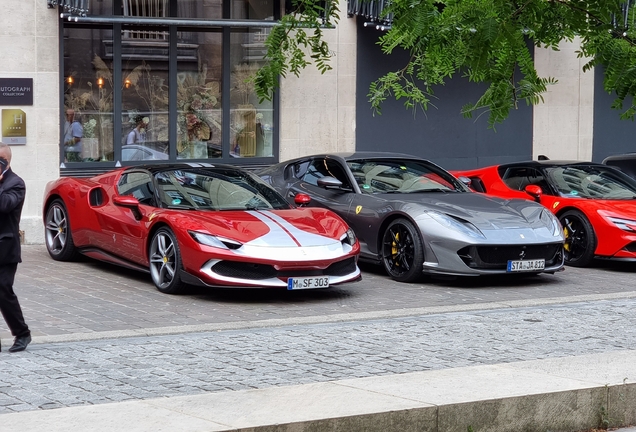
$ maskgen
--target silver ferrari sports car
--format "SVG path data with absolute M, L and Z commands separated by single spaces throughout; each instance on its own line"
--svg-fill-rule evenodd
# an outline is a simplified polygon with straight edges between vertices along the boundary
M 286 161 L 261 170 L 258 174 L 282 194 L 289 201 L 297 204 L 329 208 L 342 217 L 356 233 L 361 245 L 360 259 L 383 265 L 388 274 L 395 280 L 407 282 L 416 280 L 422 273 L 453 275 L 472 275 L 555 272 L 562 269 L 564 262 L 563 246 L 564 240 L 563 230 L 558 220 L 548 209 L 533 201 L 518 199 L 509 200 L 490 197 L 470 190 L 467 178 L 458 179 L 445 170 L 429 161 L 413 156 L 389 153 L 358 152 L 349 154 L 327 154 L 308 156 Z M 312 199 L 308 202 L 301 202 L 308 196 Z

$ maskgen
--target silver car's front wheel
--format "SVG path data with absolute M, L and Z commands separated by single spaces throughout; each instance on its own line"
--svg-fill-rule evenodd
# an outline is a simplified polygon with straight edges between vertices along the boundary
M 404 282 L 413 282 L 421 276 L 422 272 L 422 266 L 424 259 L 422 242 L 416 228 L 409 220 L 403 219 L 397 219 L 390 223 L 386 230 L 383 237 L 382 252 L 382 261 L 386 271 L 390 277 L 397 281 Z
M 77 250 L 74 244 L 70 229 L 70 224 L 67 210 L 64 204 L 60 199 L 56 199 L 48 207 L 45 218 L 45 238 L 47 250 L 52 258 L 59 261 L 67 261 L 71 260 L 77 256 Z
M 149 252 L 150 262 L 149 266 L 152 279 L 155 285 L 160 292 L 171 294 L 176 294 L 182 291 L 184 286 L 180 278 L 179 272 L 181 268 L 181 263 L 180 250 L 174 233 L 168 228 L 160 228 L 154 235 L 151 243 Z

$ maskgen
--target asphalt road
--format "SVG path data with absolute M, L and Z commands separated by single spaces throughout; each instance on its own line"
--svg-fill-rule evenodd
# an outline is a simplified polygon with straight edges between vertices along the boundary
M 26 245 L 23 249 L 23 263 L 18 267 L 15 288 L 36 341 L 59 341 L 98 338 L 111 334 L 141 331 L 165 334 L 194 331 L 274 325 L 278 322 L 288 324 L 292 322 L 305 323 L 406 316 L 487 308 L 512 307 L 636 296 L 635 282 L 636 265 L 629 263 L 601 263 L 593 268 L 570 268 L 553 275 L 545 274 L 535 276 L 509 275 L 498 277 L 443 280 L 424 278 L 418 283 L 405 284 L 392 281 L 379 267 L 363 266 L 363 281 L 323 290 L 296 291 L 278 290 L 221 290 L 194 288 L 186 295 L 173 296 L 160 293 L 154 288 L 149 275 L 128 270 L 87 259 L 81 262 L 57 262 L 51 259 L 43 245 Z M 5 339 L 11 336 L 4 326 L 0 326 L 0 337 Z
M 554 275 L 522 276 L 448 280 L 422 279 L 420 283 L 404 284 L 393 282 L 379 268 L 363 267 L 363 281 L 319 291 L 227 290 L 194 289 L 186 295 L 172 296 L 159 293 L 146 275 L 88 260 L 69 264 L 51 261 L 44 246 L 28 245 L 24 249 L 15 287 L 35 339 L 26 351 L 16 354 L 0 353 L 0 414 L 123 401 L 320 382 L 342 379 L 600 353 L 632 349 L 636 344 L 636 295 L 633 264 L 606 264 L 584 269 L 569 268 Z M 9 333 L 3 327 L 1 335 L 5 348 L 11 343 Z

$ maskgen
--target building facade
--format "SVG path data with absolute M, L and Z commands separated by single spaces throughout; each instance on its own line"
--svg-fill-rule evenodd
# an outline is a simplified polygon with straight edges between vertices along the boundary
M 559 52 L 535 50 L 535 60 L 540 73 L 558 78 L 559 84 L 550 88 L 544 104 L 534 107 L 522 107 L 494 131 L 487 129 L 485 122 L 461 118 L 459 110 L 467 93 L 480 91 L 459 82 L 441 88 L 439 108 L 414 115 L 398 103 L 388 102 L 381 116 L 373 116 L 366 98 L 368 84 L 400 57 L 384 57 L 377 49 L 378 31 L 364 26 L 364 18 L 342 14 L 339 24 L 325 33 L 333 54 L 331 71 L 322 74 L 311 66 L 298 77 L 287 76 L 273 100 L 260 102 L 247 78 L 261 64 L 265 39 L 272 25 L 286 9 L 280 0 L 78 0 L 70 2 L 47 0 L 1 1 L 4 11 L 0 19 L 0 80 L 32 79 L 32 103 L 2 99 L 2 113 L 24 113 L 24 136 L 13 145 L 13 169 L 27 181 L 27 195 L 21 225 L 26 243 L 43 243 L 42 198 L 47 182 L 66 175 L 87 176 L 121 166 L 158 161 L 207 161 L 256 167 L 315 152 L 366 150 L 400 151 L 423 156 L 452 169 L 534 157 L 542 153 L 554 158 L 595 160 L 627 146 L 608 146 L 594 134 L 600 117 L 604 125 L 613 114 L 598 78 L 591 72 L 582 74 L 580 61 L 574 53 L 577 44 L 564 44 Z M 615 135 L 634 126 L 631 122 L 612 124 Z M 81 138 L 73 136 L 73 122 L 81 125 Z M 347 10 L 343 0 L 340 11 Z

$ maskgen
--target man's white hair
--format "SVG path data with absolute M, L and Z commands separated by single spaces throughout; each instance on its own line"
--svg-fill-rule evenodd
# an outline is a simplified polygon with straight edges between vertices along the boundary
M 11 160 L 11 155 L 12 157 L 11 151 L 11 147 L 8 145 L 4 143 L 0 142 L 0 157 L 4 157 L 8 162 L 10 166 Z

